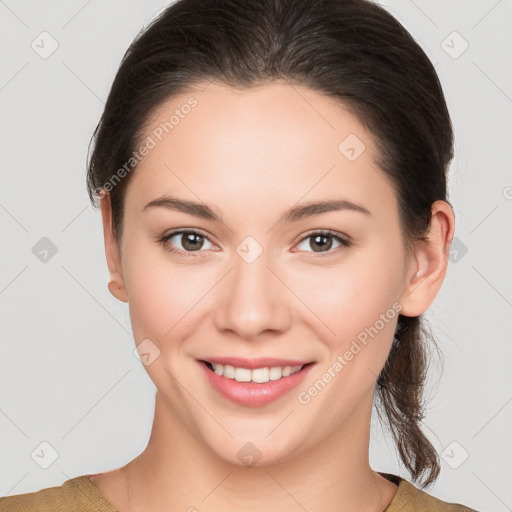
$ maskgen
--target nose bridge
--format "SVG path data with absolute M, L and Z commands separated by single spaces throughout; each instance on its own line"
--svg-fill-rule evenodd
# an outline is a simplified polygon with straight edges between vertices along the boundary
M 286 323 L 289 318 L 286 312 L 285 288 L 270 269 L 272 265 L 269 251 L 264 251 L 262 246 L 252 237 L 247 237 L 236 249 L 236 253 L 233 258 L 233 269 L 230 273 L 223 298 L 218 304 L 216 316 L 219 329 L 228 329 L 237 332 L 241 337 L 250 338 L 257 337 L 259 333 L 269 329 L 274 330 L 280 330 L 284 328 Z

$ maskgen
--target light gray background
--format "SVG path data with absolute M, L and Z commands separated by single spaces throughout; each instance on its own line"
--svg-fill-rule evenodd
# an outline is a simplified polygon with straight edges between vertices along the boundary
M 161 0 L 120 1 L 74 0 L 65 2 L 0 0 L 0 103 L 1 184 L 0 191 L 1 250 L 0 281 L 0 496 L 19 494 L 58 485 L 70 477 L 117 468 L 138 455 L 146 445 L 152 424 L 155 388 L 135 355 L 127 305 L 114 299 L 108 291 L 100 213 L 90 206 L 85 187 L 85 164 L 88 142 L 97 122 L 122 55 L 138 31 L 168 3 Z M 512 1 L 494 0 L 390 0 L 383 3 L 415 37 L 435 65 L 442 82 L 455 129 L 456 153 L 450 172 L 450 198 L 456 214 L 456 238 L 445 284 L 427 316 L 445 355 L 444 372 L 432 366 L 426 433 L 443 458 L 440 480 L 426 491 L 446 501 L 460 502 L 482 511 L 512 511 L 512 454 L 511 315 L 512 175 L 511 168 L 512 102 Z M 408 478 L 386 430 L 373 423 L 370 461 L 375 470 L 393 472 Z M 54 53 L 44 60 L 30 45 L 46 30 L 60 45 Z M 43 236 L 51 240 L 58 252 L 43 262 L 32 251 Z M 470 46 L 456 58 L 464 43 L 455 30 Z M 40 467 L 51 463 L 53 450 L 59 455 L 47 469 Z

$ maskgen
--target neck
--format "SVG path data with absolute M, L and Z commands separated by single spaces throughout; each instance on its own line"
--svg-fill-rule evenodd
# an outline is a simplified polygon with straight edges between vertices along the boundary
M 372 470 L 368 463 L 369 433 L 373 393 L 354 410 L 347 422 L 321 443 L 310 450 L 292 455 L 284 461 L 265 466 L 239 466 L 227 462 L 208 449 L 172 412 L 157 391 L 153 428 L 147 447 L 139 456 L 122 468 L 126 480 L 127 510 L 131 512 L 142 510 L 196 511 L 211 510 L 236 511 L 287 510 L 341 510 L 345 512 L 383 512 L 396 493 L 397 486 Z

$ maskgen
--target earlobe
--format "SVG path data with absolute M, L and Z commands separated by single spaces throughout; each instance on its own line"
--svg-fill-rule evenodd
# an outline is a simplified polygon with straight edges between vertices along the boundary
M 124 286 L 124 284 L 122 284 L 117 280 L 115 280 L 111 279 L 108 283 L 108 288 L 112 295 L 118 299 L 119 300 L 124 302 L 128 302 L 128 299 L 126 294 L 126 290 Z
M 410 266 L 401 300 L 402 307 L 401 314 L 410 317 L 418 316 L 426 312 L 433 302 L 441 287 L 446 273 L 449 252 L 454 233 L 454 215 L 451 207 L 447 202 L 439 200 L 432 205 L 432 212 L 430 228 L 426 236 L 426 240 L 416 242 L 413 257 Z
M 110 275 L 108 284 L 108 288 L 112 295 L 122 302 L 128 302 L 128 299 L 123 275 L 121 257 L 119 247 L 114 235 L 112 219 L 112 212 L 110 198 L 110 194 L 107 193 L 100 198 L 100 205 L 102 218 L 106 259 Z

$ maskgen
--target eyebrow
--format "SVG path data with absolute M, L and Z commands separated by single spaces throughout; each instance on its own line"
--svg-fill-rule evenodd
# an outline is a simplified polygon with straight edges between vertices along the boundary
M 286 211 L 282 217 L 282 222 L 287 223 L 297 222 L 302 219 L 328 212 L 346 210 L 359 212 L 371 217 L 371 212 L 363 206 L 355 204 L 346 200 L 340 199 L 338 200 L 329 200 L 305 203 L 293 207 Z M 143 211 L 146 211 L 151 208 L 160 207 L 189 214 L 203 219 L 212 220 L 224 223 L 220 214 L 216 213 L 212 208 L 205 204 L 187 200 L 180 199 L 170 196 L 162 196 L 150 202 L 144 206 Z

